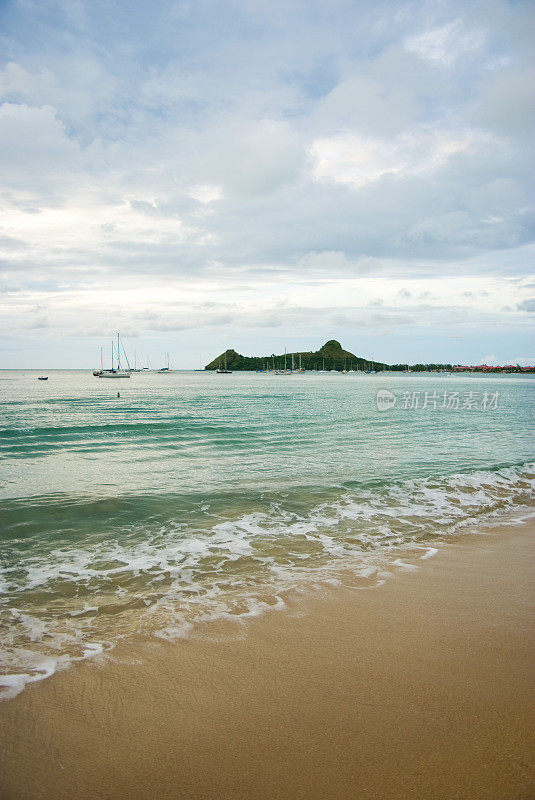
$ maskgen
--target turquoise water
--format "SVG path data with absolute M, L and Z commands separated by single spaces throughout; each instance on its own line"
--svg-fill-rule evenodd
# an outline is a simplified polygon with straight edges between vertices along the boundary
M 525 516 L 534 510 L 533 377 L 457 375 L 272 374 L 176 372 L 168 375 L 139 373 L 123 381 L 100 380 L 83 371 L 50 371 L 48 382 L 37 382 L 37 372 L 7 371 L 0 373 L 2 400 L 2 591 L 0 613 L 4 696 L 13 696 L 29 681 L 37 680 L 79 659 L 112 649 L 121 639 L 137 633 L 164 638 L 183 637 L 214 618 L 244 619 L 284 605 L 286 593 L 308 587 L 373 585 L 433 552 L 433 544 L 479 523 Z M 397 399 L 393 410 L 378 411 L 375 398 L 379 389 L 388 389 Z

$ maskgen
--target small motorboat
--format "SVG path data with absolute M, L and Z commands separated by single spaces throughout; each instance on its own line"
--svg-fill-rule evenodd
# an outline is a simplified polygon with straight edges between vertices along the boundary
M 48 376 L 39 376 L 38 379 L 40 381 L 46 381 L 48 380 Z

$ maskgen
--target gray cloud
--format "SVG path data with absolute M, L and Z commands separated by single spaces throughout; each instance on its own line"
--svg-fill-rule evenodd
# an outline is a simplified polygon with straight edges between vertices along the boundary
M 262 292 L 266 284 L 292 285 L 345 276 L 407 280 L 450 276 L 453 282 L 469 275 L 518 277 L 532 272 L 535 231 L 533 155 L 529 132 L 533 125 L 533 58 L 529 32 L 532 3 L 492 0 L 491 5 L 380 2 L 359 8 L 340 2 L 251 3 L 178 4 L 166 0 L 150 10 L 118 0 L 103 17 L 97 3 L 56 1 L 51 12 L 35 1 L 13 2 L 5 8 L 0 69 L 0 165 L 4 178 L 0 255 L 5 284 L 31 294 L 74 291 L 78 305 L 90 304 L 99 287 L 120 283 L 159 286 L 162 298 L 170 281 L 198 282 L 198 300 L 215 281 L 232 294 L 246 283 Z M 180 331 L 199 325 L 279 325 L 272 311 L 204 309 L 207 316 L 177 322 L 158 316 L 159 330 Z M 136 308 L 137 318 L 149 323 L 156 301 L 148 299 L 145 311 Z M 356 319 L 341 300 L 331 315 Z M 471 290 L 463 295 L 477 314 L 477 294 Z M 309 312 L 292 316 L 295 325 L 308 325 Z M 507 306 L 527 310 L 514 296 Z M 405 289 L 403 310 L 413 292 Z
M 523 301 L 517 305 L 517 309 L 523 311 L 531 312 L 535 312 L 535 298 L 530 298 Z

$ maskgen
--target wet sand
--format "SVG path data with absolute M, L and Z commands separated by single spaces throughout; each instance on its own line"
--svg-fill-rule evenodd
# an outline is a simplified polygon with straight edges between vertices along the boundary
M 535 796 L 533 769 L 533 723 L 535 631 L 533 624 L 534 523 L 461 539 L 440 549 L 436 557 L 419 562 L 419 571 L 402 573 L 379 588 L 337 592 L 251 622 L 240 635 L 211 641 L 194 639 L 171 644 L 137 646 L 138 663 L 84 664 L 26 689 L 20 696 L 1 705 L 4 800 L 136 800 L 158 798 L 273 800 L 297 799 L 440 800 L 526 800 Z

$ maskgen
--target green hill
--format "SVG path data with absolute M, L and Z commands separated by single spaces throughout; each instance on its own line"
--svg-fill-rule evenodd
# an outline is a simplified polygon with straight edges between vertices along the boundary
M 369 369 L 372 362 L 343 349 L 337 340 L 329 340 L 317 351 L 293 352 L 295 367 L 298 368 L 300 355 L 302 368 L 307 370 L 320 369 L 330 370 L 355 369 Z M 227 368 L 232 371 L 270 369 L 283 369 L 285 358 L 284 354 L 247 357 L 237 353 L 234 349 L 230 349 L 220 355 L 205 367 L 206 370 L 214 370 L 224 366 L 226 361 Z M 387 369 L 387 364 L 373 362 L 373 368 L 379 370 Z M 286 357 L 286 366 L 290 369 L 292 361 L 292 354 L 288 353 Z

